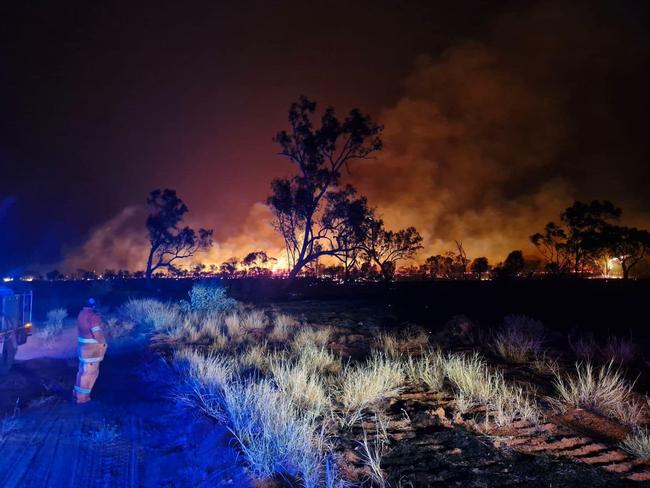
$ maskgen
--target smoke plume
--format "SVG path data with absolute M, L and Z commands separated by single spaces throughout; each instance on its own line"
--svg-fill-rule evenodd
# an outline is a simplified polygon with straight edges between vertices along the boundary
M 649 177 L 643 107 L 648 105 L 647 75 L 643 67 L 648 65 L 647 43 L 639 42 L 634 29 L 624 28 L 630 21 L 589 3 L 545 3 L 524 12 L 508 14 L 492 20 L 481 37 L 454 42 L 440 54 L 419 56 L 404 83 L 402 96 L 376 116 L 385 127 L 385 148 L 378 158 L 353 164 L 350 178 L 392 229 L 415 225 L 425 239 L 419 259 L 454 248 L 454 240 L 462 241 L 470 257 L 486 256 L 494 263 L 516 248 L 533 255 L 534 251 L 527 238 L 577 199 L 609 199 L 624 209 L 625 222 L 649 227 L 650 197 L 645 187 Z M 143 210 L 130 207 L 94 232 L 83 248 L 68 255 L 64 267 L 142 269 L 146 248 Z M 210 264 L 261 249 L 278 258 L 282 256 L 280 240 L 271 227 L 271 212 L 260 202 L 251 208 L 236 234 L 218 237 L 213 249 L 199 259 Z M 192 215 L 198 225 L 218 229 L 219 225 Z
M 629 185 L 611 186 L 611 182 L 620 180 L 621 170 L 645 166 L 635 159 L 621 160 L 619 141 L 625 141 L 625 124 L 635 122 L 616 117 L 627 101 L 620 99 L 626 88 L 615 78 L 639 61 L 625 36 L 586 9 L 545 4 L 527 13 L 500 18 L 483 41 L 469 40 L 452 45 L 438 57 L 422 56 L 405 82 L 404 95 L 380 117 L 385 126 L 385 150 L 377 160 L 364 161 L 355 178 L 361 191 L 366 193 L 390 227 L 400 228 L 412 224 L 423 233 L 425 247 L 420 258 L 455 248 L 453 240 L 462 240 L 469 255 L 501 260 L 514 248 L 534 253 L 527 236 L 540 229 L 576 199 L 610 199 L 623 207 L 633 220 L 648 222 L 647 216 L 635 210 L 636 198 L 645 191 L 630 192 Z

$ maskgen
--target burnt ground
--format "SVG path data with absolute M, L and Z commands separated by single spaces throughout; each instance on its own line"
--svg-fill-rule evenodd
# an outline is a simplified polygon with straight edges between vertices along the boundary
M 574 409 L 560 415 L 548 409 L 549 416 L 538 427 L 518 421 L 505 429 L 485 429 L 482 412 L 479 408 L 460 416 L 454 414 L 454 400 L 448 393 L 423 391 L 412 385 L 389 404 L 386 427 L 389 443 L 385 446 L 382 465 L 391 486 L 467 486 L 486 487 L 509 486 L 546 487 L 595 486 L 650 486 L 650 463 L 633 458 L 616 446 L 628 432 L 621 425 L 580 409 Z M 371 303 L 357 302 L 352 306 L 334 302 L 294 301 L 268 305 L 271 309 L 294 315 L 307 323 L 334 326 L 336 339 L 330 345 L 343 355 L 362 358 L 368 353 L 378 334 L 388 330 L 398 335 L 416 324 L 402 321 L 391 309 L 378 309 Z M 533 382 L 543 393 L 551 393 L 550 378 L 525 366 L 502 365 L 509 378 Z M 358 479 L 363 478 L 362 457 L 359 451 L 359 443 L 363 437 L 360 428 L 344 443 L 341 454 L 348 463 L 358 468 Z M 448 329 L 431 334 L 430 340 L 443 342 L 452 351 Z M 377 428 L 371 421 L 363 425 L 368 433 Z

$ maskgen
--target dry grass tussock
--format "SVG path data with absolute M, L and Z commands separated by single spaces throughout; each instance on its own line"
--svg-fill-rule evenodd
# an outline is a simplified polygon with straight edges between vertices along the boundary
M 638 346 L 631 337 L 609 337 L 605 343 L 598 343 L 592 334 L 581 336 L 569 336 L 569 343 L 578 360 L 606 364 L 611 362 L 621 365 L 630 365 L 639 359 L 640 351 Z
M 104 330 L 107 336 L 111 338 L 117 338 L 124 337 L 128 335 L 132 332 L 135 327 L 135 323 L 132 321 L 127 319 L 123 319 L 116 317 L 110 317 L 105 321 Z
M 420 330 L 408 330 L 405 334 L 398 336 L 388 333 L 379 333 L 375 341 L 375 348 L 384 354 L 393 358 L 398 358 L 401 356 L 407 356 L 413 353 L 417 353 L 422 350 L 428 348 L 429 344 L 429 337 L 427 333 Z
M 331 402 L 324 383 L 322 375 L 301 363 L 284 357 L 281 357 L 270 361 L 270 369 L 275 383 L 282 394 L 290 399 L 298 408 L 309 411 L 319 417 L 329 406 Z
M 643 459 L 650 459 L 650 432 L 647 427 L 645 428 L 635 428 L 633 432 L 621 442 L 620 447 L 635 457 Z
M 401 354 L 400 346 L 398 338 L 395 335 L 387 333 L 381 333 L 376 337 L 375 344 L 376 349 L 380 351 L 389 357 L 394 358 L 398 358 Z
M 124 306 L 125 314 L 136 322 L 153 326 L 159 339 L 177 349 L 173 362 L 183 381 L 177 387 L 177 400 L 223 422 L 231 431 L 254 477 L 265 478 L 278 474 L 296 479 L 303 487 L 342 486 L 325 434 L 330 424 L 331 393 L 341 367 L 341 361 L 325 349 L 331 332 L 327 329 L 297 329 L 297 322 L 287 315 L 276 316 L 271 328 L 265 312 L 258 310 L 247 310 L 241 307 L 226 312 L 187 304 L 184 309 L 152 300 L 132 300 Z
M 12 415 L 5 417 L 0 420 L 0 443 L 4 442 L 13 432 L 17 430 L 18 426 L 18 421 L 17 417 L 19 409 L 18 408 L 18 400 L 17 402 Z
M 305 487 L 313 487 L 322 486 L 324 456 L 319 446 L 322 442 L 318 437 L 319 428 L 316 417 L 309 411 L 299 409 L 290 396 L 284 394 L 270 380 L 228 382 L 223 391 L 223 407 L 228 419 L 228 425 L 248 463 L 250 471 L 258 478 L 268 478 L 277 473 L 299 477 Z
M 458 408 L 461 413 L 465 413 L 474 406 L 478 404 L 484 405 L 487 413 L 486 422 L 492 419 L 496 425 L 501 426 L 507 425 L 516 419 L 526 420 L 533 423 L 537 423 L 541 416 L 540 410 L 533 399 L 533 394 L 520 386 L 508 384 L 499 370 L 490 370 L 485 362 L 478 354 L 469 355 L 454 354 L 449 357 L 445 364 L 445 372 L 446 376 L 455 388 L 455 397 Z
M 247 312 L 243 312 L 239 314 L 241 322 L 242 327 L 248 332 L 264 332 L 268 325 L 268 319 L 266 315 L 263 311 L 259 310 L 252 310 Z
M 226 418 L 223 408 L 223 388 L 238 374 L 238 364 L 229 357 L 219 354 L 203 355 L 190 348 L 186 348 L 176 352 L 174 359 L 174 365 L 183 377 L 183 384 L 179 387 L 176 397 L 178 401 L 191 407 L 200 409 L 207 416 L 223 422 Z
M 342 368 L 341 360 L 323 346 L 317 346 L 313 344 L 309 344 L 293 352 L 297 355 L 299 365 L 304 368 L 320 374 L 335 374 L 340 372 Z
M 541 353 L 544 340 L 544 332 L 541 322 L 519 315 L 510 315 L 504 318 L 504 323 L 500 330 L 496 333 L 494 340 L 494 348 L 497 353 L 506 360 L 518 363 L 522 363 L 528 361 L 531 356 L 535 356 Z
M 344 422 L 348 425 L 352 425 L 362 417 L 364 410 L 376 411 L 381 401 L 397 395 L 402 390 L 405 380 L 405 376 L 402 364 L 384 355 L 375 355 L 363 364 L 347 364 L 342 372 L 340 390 L 337 396 L 343 407 L 345 416 Z
M 421 356 L 417 358 L 410 356 L 403 363 L 407 377 L 413 381 L 423 383 L 430 391 L 439 391 L 442 389 L 445 377 L 446 358 L 440 350 L 432 349 L 423 352 Z
M 278 474 L 299 479 L 301 486 L 333 486 L 341 481 L 335 473 L 333 436 L 369 415 L 379 416 L 386 400 L 401 393 L 407 379 L 422 383 L 432 390 L 441 390 L 446 380 L 455 390 L 458 408 L 468 410 L 477 403 L 485 404 L 489 418 L 500 426 L 518 419 L 535 419 L 539 413 L 528 391 L 519 386 L 506 384 L 501 373 L 490 369 L 478 354 L 470 355 L 455 354 L 446 356 L 436 349 L 419 348 L 419 357 L 406 356 L 397 348 L 398 353 L 375 353 L 363 362 L 349 362 L 345 364 L 326 347 L 332 335 L 329 328 L 295 328 L 296 323 L 288 317 L 277 317 L 270 328 L 265 313 L 240 309 L 227 313 L 183 312 L 181 321 L 165 331 L 182 339 L 172 344 L 180 349 L 173 359 L 183 380 L 178 399 L 225 423 L 231 431 L 253 475 L 258 478 L 265 478 Z M 382 484 L 381 449 L 367 438 L 360 447 L 374 486 Z M 213 342 L 201 345 L 201 352 L 191 346 L 208 338 Z
M 611 361 L 618 364 L 627 365 L 634 363 L 639 357 L 639 348 L 631 337 L 610 337 L 601 349 L 601 355 L 607 362 Z
M 291 345 L 295 350 L 305 346 L 312 345 L 323 347 L 327 346 L 331 339 L 332 331 L 330 327 L 320 326 L 322 327 L 305 327 L 300 329 L 294 336 Z
M 286 342 L 294 334 L 296 329 L 299 325 L 298 321 L 292 317 L 284 314 L 278 314 L 273 321 L 273 327 L 271 331 L 268 335 L 268 340 L 275 342 Z
M 218 351 L 246 343 L 255 343 L 264 339 L 264 332 L 268 324 L 267 319 L 263 312 L 252 310 L 254 311 L 238 311 L 229 313 L 192 311 L 180 312 L 176 314 L 173 324 L 164 328 L 156 327 L 155 341 L 159 343 L 178 344 L 205 344 Z M 155 322 L 154 318 L 149 322 Z
M 272 357 L 272 353 L 268 350 L 268 346 L 265 342 L 260 344 L 254 344 L 250 345 L 239 355 L 238 360 L 241 365 L 245 367 L 253 367 L 261 373 L 266 374 L 269 370 Z
M 241 356 L 229 356 L 225 354 L 213 354 L 206 356 L 189 348 L 179 351 L 175 357 L 175 362 L 184 379 L 185 389 L 178 397 L 181 401 L 201 410 L 208 416 L 224 422 L 231 431 L 241 450 L 253 475 L 258 478 L 268 478 L 276 473 L 298 477 L 306 487 L 334 486 L 339 479 L 327 460 L 329 450 L 324 437 L 323 417 L 328 411 L 330 400 L 320 374 L 301 365 L 299 358 L 289 358 L 285 355 L 272 353 L 260 345 L 248 347 Z M 248 354 L 250 363 L 262 361 L 268 364 L 268 378 L 255 375 L 243 378 L 240 372 Z
M 63 329 L 64 321 L 67 318 L 68 314 L 67 310 L 63 308 L 57 308 L 47 312 L 46 316 L 46 320 L 42 327 L 37 330 L 36 335 L 48 342 L 52 341 L 59 335 L 60 335 Z
M 384 488 L 388 486 L 381 465 L 381 461 L 386 449 L 387 443 L 387 438 L 385 426 L 382 422 L 379 416 L 375 416 L 375 421 L 376 425 L 374 438 L 369 439 L 367 431 L 363 427 L 363 438 L 359 445 L 362 462 L 368 469 L 371 486 L 376 486 L 380 488 Z
M 164 331 L 172 329 L 177 326 L 181 320 L 181 313 L 177 304 L 166 303 L 153 299 L 131 299 L 122 306 L 122 313 L 124 316 L 137 324 L 152 326 L 157 331 Z
M 257 337 L 262 337 L 268 326 L 268 319 L 263 311 L 255 310 L 247 311 L 241 310 L 226 315 L 224 319 L 224 326 L 226 334 L 230 340 L 238 343 L 250 339 L 252 335 L 257 334 Z
M 589 362 L 585 363 L 577 363 L 575 373 L 570 375 L 555 374 L 554 385 L 561 405 L 567 405 L 584 408 L 606 416 L 614 418 L 624 423 L 632 425 L 638 424 L 643 415 L 644 406 L 634 400 L 632 389 L 633 385 L 626 380 L 620 369 L 615 368 L 612 362 L 597 368 Z

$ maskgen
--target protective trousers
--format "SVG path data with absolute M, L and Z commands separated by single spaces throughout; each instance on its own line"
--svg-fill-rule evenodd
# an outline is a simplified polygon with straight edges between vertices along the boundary
M 79 366 L 74 389 L 74 397 L 77 403 L 84 403 L 90 401 L 90 394 L 95 383 L 99 375 L 99 366 L 104 357 L 107 348 L 106 344 L 99 343 L 93 339 L 85 339 L 81 343 L 81 337 L 78 350 L 79 354 Z

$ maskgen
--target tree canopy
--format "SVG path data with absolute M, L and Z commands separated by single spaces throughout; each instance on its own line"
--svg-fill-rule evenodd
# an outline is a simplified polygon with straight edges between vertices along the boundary
M 316 103 L 303 96 L 298 101 L 292 104 L 289 111 L 290 130 L 280 131 L 273 140 L 280 145 L 280 153 L 296 166 L 298 172 L 294 177 L 274 179 L 272 183 L 272 195 L 266 200 L 274 214 L 274 225 L 283 238 L 290 270 L 290 278 L 295 277 L 303 267 L 323 256 L 342 257 L 351 251 L 351 240 L 357 234 L 355 228 L 368 210 L 364 198 L 356 195 L 356 191 L 350 186 L 340 189 L 342 167 L 349 169 L 350 163 L 356 160 L 369 158 L 383 147 L 380 137 L 382 127 L 354 108 L 342 121 L 337 118 L 332 108 L 327 108 L 321 117 L 319 126 L 315 127 L 312 119 L 316 111 Z
M 169 189 L 162 190 L 158 189 L 151 192 L 147 200 L 151 212 L 146 221 L 146 226 L 148 231 L 150 247 L 146 269 L 146 276 L 149 280 L 157 269 L 173 270 L 177 261 L 191 257 L 198 251 L 209 248 L 212 244 L 212 237 L 213 231 L 201 228 L 197 231 L 187 226 L 182 226 L 185 214 L 189 211 L 184 202 L 177 196 L 176 191 Z

